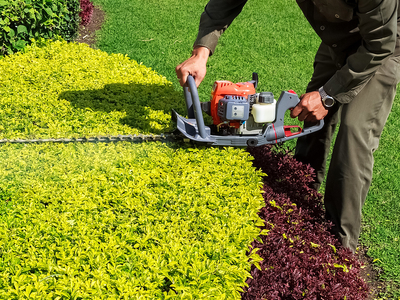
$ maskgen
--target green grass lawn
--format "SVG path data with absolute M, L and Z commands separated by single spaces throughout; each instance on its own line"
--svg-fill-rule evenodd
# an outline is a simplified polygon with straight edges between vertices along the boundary
M 278 95 L 282 90 L 294 89 L 299 94 L 303 93 L 311 76 L 313 57 L 319 42 L 294 1 L 288 4 L 286 0 L 271 0 L 269 1 L 249 1 L 241 14 L 234 22 L 221 39 L 216 52 L 209 60 L 207 76 L 199 89 L 200 98 L 207 101 L 214 80 L 226 79 L 234 82 L 250 80 L 252 72 L 258 72 L 260 80 L 259 91 L 270 91 Z M 207 1 L 150 0 L 146 2 L 119 0 L 94 0 L 95 4 L 100 5 L 106 13 L 106 21 L 99 35 L 98 47 L 109 53 L 123 53 L 164 75 L 172 82 L 177 91 L 181 90 L 175 76 L 175 67 L 189 56 L 197 33 L 199 17 Z M 400 174 L 400 141 L 398 116 L 400 109 L 398 94 L 393 110 L 383 134 L 380 147 L 375 156 L 374 180 L 364 210 L 364 224 L 361 239 L 363 244 L 368 246 L 368 255 L 372 256 L 377 267 L 382 269 L 381 277 L 387 284 L 389 292 L 381 297 L 400 297 L 400 275 L 398 266 L 400 265 L 400 183 L 398 179 Z

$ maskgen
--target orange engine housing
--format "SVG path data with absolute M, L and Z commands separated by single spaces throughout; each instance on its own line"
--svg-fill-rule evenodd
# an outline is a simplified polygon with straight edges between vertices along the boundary
M 220 125 L 222 122 L 218 114 L 218 107 L 219 101 L 228 95 L 235 96 L 242 96 L 247 98 L 248 96 L 256 93 L 256 91 L 253 83 L 247 82 L 233 83 L 229 81 L 215 81 L 211 94 L 211 106 L 210 110 L 214 125 Z M 237 128 L 241 127 L 239 121 L 230 121 L 229 126 Z

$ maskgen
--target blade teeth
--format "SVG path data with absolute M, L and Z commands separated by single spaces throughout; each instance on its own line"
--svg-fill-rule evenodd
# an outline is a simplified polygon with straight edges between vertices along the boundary
M 23 144 L 32 143 L 71 143 L 78 142 L 85 143 L 90 142 L 94 143 L 101 142 L 115 142 L 124 141 L 133 142 L 156 141 L 165 141 L 174 137 L 174 134 L 165 134 L 163 133 L 159 135 L 148 134 L 150 135 L 139 134 L 137 135 L 128 134 L 130 135 L 106 136 L 87 137 L 71 138 L 58 138 L 36 139 L 1 139 L 0 144 L 11 143 L 19 143 Z

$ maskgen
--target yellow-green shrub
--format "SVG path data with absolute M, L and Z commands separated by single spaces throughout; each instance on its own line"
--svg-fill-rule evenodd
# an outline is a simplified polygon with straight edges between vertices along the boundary
M 0 299 L 236 299 L 240 299 L 238 291 L 243 288 L 250 269 L 249 258 L 246 254 L 252 241 L 257 237 L 259 230 L 256 226 L 260 220 L 257 214 L 262 203 L 260 173 L 254 171 L 248 154 L 243 150 L 210 148 L 206 149 L 176 148 L 160 143 L 131 144 L 127 143 L 109 144 L 76 144 L 0 145 L 0 242 Z
M 29 46 L 26 53 L 19 53 L 0 59 L 0 139 L 26 138 L 63 137 L 149 133 L 158 133 L 170 130 L 170 108 L 182 109 L 184 105 L 182 93 L 174 91 L 170 82 L 150 69 L 121 54 L 108 54 L 99 50 L 94 50 L 83 44 L 54 41 L 40 48 L 36 45 Z
M 248 252 L 250 243 L 258 236 L 261 219 L 256 215 L 262 203 L 260 191 L 261 173 L 255 171 L 246 152 L 238 149 L 198 148 L 158 143 L 131 144 L 127 143 L 105 144 L 0 144 L 0 299 L 191 299 L 241 299 L 238 291 L 243 288 L 250 269 Z M 164 77 L 122 55 L 110 55 L 83 45 L 54 42 L 41 47 L 34 45 L 25 53 L 15 54 L 0 60 L 0 138 L 68 137 L 162 132 L 170 129 L 170 108 L 183 107 L 183 98 Z M 253 250 L 250 259 L 256 262 L 260 259 Z

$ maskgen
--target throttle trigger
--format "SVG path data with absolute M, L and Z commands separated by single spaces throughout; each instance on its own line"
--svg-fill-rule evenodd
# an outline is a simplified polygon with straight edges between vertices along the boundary
M 294 125 L 287 125 L 289 126 L 284 126 L 284 132 L 286 137 L 288 137 L 296 135 L 301 133 L 302 132 L 302 128 L 300 126 Z M 296 131 L 292 131 L 296 129 L 298 130 Z

